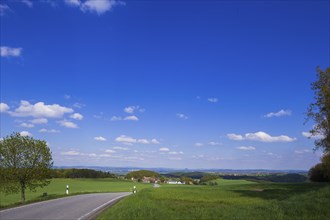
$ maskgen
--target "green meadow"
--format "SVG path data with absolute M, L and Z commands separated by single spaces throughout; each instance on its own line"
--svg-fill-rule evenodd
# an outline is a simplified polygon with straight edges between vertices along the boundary
M 125 198 L 99 216 L 99 220 L 112 219 L 219 219 L 300 219 L 328 219 L 330 216 L 330 184 L 304 183 L 295 184 L 273 183 L 254 183 L 246 181 L 236 180 L 217 180 L 218 185 L 214 186 L 174 185 L 162 185 L 158 188 L 152 188 L 144 189 L 134 195 Z
M 146 188 L 151 187 L 151 184 L 133 183 L 130 181 L 106 178 L 107 179 L 52 179 L 50 184 L 43 188 L 37 188 L 37 192 L 26 191 L 26 202 L 29 202 L 43 200 L 65 196 L 66 185 L 69 185 L 69 194 L 91 193 L 96 192 L 130 192 L 135 184 L 138 190 Z M 20 200 L 20 194 L 14 194 L 6 195 L 2 193 L 0 195 L 0 207 L 10 206 L 15 204 L 19 204 Z M 47 197 L 42 195 L 47 192 Z

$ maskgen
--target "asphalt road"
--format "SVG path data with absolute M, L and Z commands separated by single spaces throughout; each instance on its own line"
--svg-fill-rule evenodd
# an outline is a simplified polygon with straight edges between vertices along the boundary
M 123 197 L 132 194 L 127 192 L 122 193 L 100 193 L 88 194 L 73 196 L 57 199 L 40 202 L 19 207 L 15 208 L 7 209 L 0 212 L 0 219 L 3 220 L 11 219 L 24 220 L 32 219 L 35 220 L 50 220 L 55 219 L 72 220 L 70 219 L 80 220 L 89 219 L 94 216 L 98 212 L 104 208 L 111 205 L 118 200 Z

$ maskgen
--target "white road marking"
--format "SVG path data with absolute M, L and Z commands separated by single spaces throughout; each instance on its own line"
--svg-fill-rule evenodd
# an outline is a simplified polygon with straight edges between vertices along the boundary
M 123 195 L 110 200 L 107 202 L 101 205 L 89 212 L 78 218 L 77 220 L 81 220 L 95 212 L 100 209 L 114 201 L 115 201 L 121 198 L 129 195 L 128 193 L 127 195 Z

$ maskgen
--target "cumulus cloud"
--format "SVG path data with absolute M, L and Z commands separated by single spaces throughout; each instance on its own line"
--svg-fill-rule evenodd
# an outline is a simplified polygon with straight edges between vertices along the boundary
M 106 153 L 115 153 L 116 151 L 109 149 L 105 150 Z
M 118 137 L 114 140 L 117 142 L 121 142 L 125 144 L 131 144 L 135 143 L 146 144 L 159 144 L 159 141 L 156 139 L 146 140 L 148 139 L 138 139 L 130 137 L 125 135 L 122 135 Z
M 81 155 L 81 153 L 76 151 L 67 151 L 65 152 L 61 152 L 62 155 L 72 156 L 76 156 Z
M 34 124 L 31 124 L 23 122 L 24 123 L 22 123 L 18 126 L 28 128 L 33 128 L 34 126 Z
M 121 150 L 126 151 L 130 149 L 126 147 L 125 147 L 116 146 L 112 148 L 115 150 Z
M 124 120 L 133 121 L 137 121 L 140 119 L 138 117 L 133 115 L 134 116 L 128 116 L 124 118 Z
M 185 120 L 188 119 L 188 115 L 187 117 L 186 115 L 181 113 L 177 113 L 176 116 L 181 119 Z
M 97 136 L 99 137 L 94 137 L 94 140 L 99 141 L 106 141 L 107 139 L 101 136 Z
M 5 46 L 1 46 L 0 49 L 0 53 L 1 57 L 17 57 L 21 56 L 22 50 L 22 48 L 14 48 Z
M 158 149 L 160 150 L 158 151 L 164 152 L 168 152 L 169 150 L 169 148 L 163 147 Z
M 171 155 L 176 155 L 183 154 L 183 152 L 182 151 L 178 152 L 174 151 L 171 151 L 167 153 Z
M 253 150 L 257 149 L 256 148 L 252 146 L 239 146 L 241 147 L 237 147 L 237 149 L 242 150 L 248 151 Z
M 79 113 L 75 113 L 71 115 L 70 114 L 70 118 L 77 120 L 82 120 L 83 119 L 83 115 L 82 115 Z
M 277 112 L 272 112 L 268 113 L 265 115 L 263 116 L 267 118 L 278 117 L 285 116 L 289 116 L 291 115 L 291 111 L 289 110 L 284 110 L 282 109 Z
M 296 140 L 296 138 L 292 138 L 288 136 L 284 135 L 276 136 L 272 136 L 264 132 L 260 131 L 259 132 L 253 133 L 247 133 L 243 136 L 244 135 L 231 134 L 227 134 L 227 137 L 232 140 L 248 140 L 266 142 L 292 142 Z
M 217 103 L 218 102 L 218 98 L 208 98 L 208 101 L 212 103 Z
M 195 143 L 195 146 L 200 147 L 205 145 L 202 143 Z
M 46 106 L 44 102 L 39 102 L 34 104 L 30 104 L 28 101 L 22 100 L 19 107 L 13 112 L 9 112 L 10 115 L 17 117 L 25 117 L 46 118 L 59 118 L 63 117 L 64 114 L 73 112 L 73 109 L 61 106 L 57 104 L 47 105 Z
M 62 121 L 57 121 L 57 123 L 64 127 L 71 128 L 78 128 L 78 126 L 74 123 L 70 121 L 64 120 L 60 120 Z
M 31 136 L 33 135 L 29 132 L 27 131 L 24 131 L 20 132 L 20 135 L 23 136 Z
M 65 0 L 65 3 L 70 6 L 80 8 L 81 11 L 85 12 L 89 12 L 96 13 L 99 15 L 111 10 L 114 6 L 121 5 L 125 5 L 125 3 L 121 1 L 113 0 L 88 0 L 84 1 L 80 0 Z
M 30 121 L 31 123 L 36 124 L 47 124 L 48 122 L 49 121 L 45 118 L 39 118 L 31 120 Z
M 8 111 L 10 108 L 6 103 L 0 103 L 0 113 L 4 113 Z
M 129 106 L 124 108 L 124 112 L 129 113 L 127 114 L 132 114 L 136 111 L 142 112 L 141 113 L 145 111 L 145 109 L 141 108 L 139 107 L 141 106 L 136 105 L 138 106 Z
M 207 143 L 212 146 L 216 146 L 221 145 L 221 143 L 210 141 L 212 142 Z
M 44 128 L 42 129 L 40 129 L 39 132 L 42 133 L 59 133 L 59 131 L 54 129 L 49 129 L 49 130 Z

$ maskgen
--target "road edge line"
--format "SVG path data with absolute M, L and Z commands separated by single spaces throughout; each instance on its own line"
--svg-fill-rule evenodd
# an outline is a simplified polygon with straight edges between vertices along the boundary
M 91 214 L 95 213 L 104 207 L 105 207 L 110 204 L 124 197 L 131 195 L 130 192 L 129 194 L 123 195 L 120 196 L 110 200 L 94 209 L 91 211 L 78 218 L 77 220 L 81 220 L 89 216 L 89 215 L 93 215 Z

